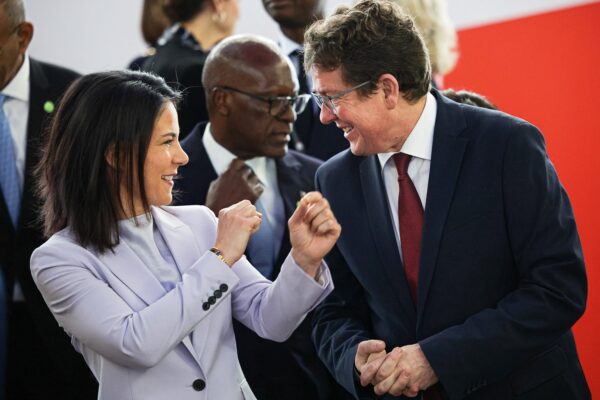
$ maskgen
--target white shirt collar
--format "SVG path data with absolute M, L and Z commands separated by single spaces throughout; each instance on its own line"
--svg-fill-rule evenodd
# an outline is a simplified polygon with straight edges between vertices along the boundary
M 233 160 L 237 158 L 234 154 L 220 144 L 215 140 L 211 130 L 211 125 L 209 122 L 206 127 L 202 140 L 211 163 L 216 172 L 219 176 L 225 172 Z M 269 180 L 267 177 L 267 159 L 263 156 L 244 161 L 254 172 L 264 186 L 269 186 Z
M 433 139 L 437 110 L 437 103 L 434 96 L 428 92 L 426 99 L 425 107 L 415 126 L 403 145 L 401 151 L 414 157 L 430 161 L 432 152 Z M 397 153 L 393 152 L 387 153 L 379 153 L 378 156 L 382 170 L 389 159 Z
M 303 46 L 300 44 L 292 40 L 286 36 L 282 33 L 281 32 L 279 39 L 280 46 L 283 53 L 287 56 L 288 56 L 294 51 L 298 49 L 298 50 L 302 50 Z
M 28 55 L 26 54 L 23 62 L 21 66 L 14 77 L 2 91 L 2 95 L 3 94 L 14 99 L 17 99 L 25 102 L 29 102 L 30 88 L 29 78 L 30 76 L 30 64 Z

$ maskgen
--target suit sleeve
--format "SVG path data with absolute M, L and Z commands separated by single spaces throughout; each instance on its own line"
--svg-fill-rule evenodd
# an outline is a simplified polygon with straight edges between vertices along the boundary
M 479 387 L 502 379 L 564 335 L 584 312 L 587 293 L 587 284 L 582 252 L 571 206 L 554 168 L 547 156 L 542 136 L 533 126 L 524 123 L 509 136 L 504 153 L 502 185 L 506 229 L 519 279 L 519 286 L 507 295 L 494 307 L 485 309 L 471 316 L 460 325 L 451 327 L 420 342 L 422 349 L 451 398 L 462 398 Z
M 355 396 L 363 394 L 373 394 L 371 389 L 361 387 L 354 378 L 354 361 L 358 344 L 362 341 L 372 339 L 371 325 L 368 308 L 362 287 L 350 270 L 339 249 L 335 246 L 326 258 L 327 262 L 331 269 L 331 274 L 336 286 L 334 290 L 316 309 L 313 315 L 313 328 L 312 337 L 319 356 L 337 380 L 347 391 Z M 317 173 L 317 191 L 322 187 Z

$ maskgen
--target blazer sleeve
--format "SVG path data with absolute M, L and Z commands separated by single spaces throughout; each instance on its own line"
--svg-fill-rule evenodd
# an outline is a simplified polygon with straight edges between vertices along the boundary
M 101 355 L 121 365 L 134 368 L 154 366 L 187 336 L 196 325 L 213 310 L 205 311 L 202 306 L 207 294 L 224 283 L 233 288 L 240 279 L 223 262 L 212 253 L 207 251 L 182 275 L 182 281 L 169 292 L 144 308 L 135 310 L 108 285 L 95 265 L 99 260 L 87 250 L 67 240 L 53 237 L 33 253 L 31 260 L 31 269 L 34 280 L 50 309 L 60 325 L 75 338 Z M 228 291 L 223 296 L 227 298 Z
M 472 315 L 461 324 L 444 330 L 420 342 L 421 347 L 451 398 L 461 398 L 477 387 L 500 380 L 563 336 L 584 312 L 586 302 L 587 283 L 582 251 L 571 206 L 554 168 L 547 156 L 542 136 L 534 126 L 523 123 L 510 134 L 505 146 L 502 176 L 502 186 L 506 229 L 520 284 L 496 305 Z

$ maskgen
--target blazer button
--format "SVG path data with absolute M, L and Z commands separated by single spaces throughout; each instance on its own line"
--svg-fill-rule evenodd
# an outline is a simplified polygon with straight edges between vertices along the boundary
M 209 296 L 208 301 L 208 302 L 210 305 L 214 305 L 216 302 L 216 298 L 213 296 Z
M 219 298 L 222 296 L 222 292 L 218 289 L 214 291 L 214 297 L 218 299 Z
M 200 379 L 196 379 L 193 383 L 192 386 L 194 390 L 198 391 L 202 391 L 206 386 L 206 384 L 204 380 Z
M 223 283 L 224 284 L 221 284 L 219 288 L 221 292 L 225 293 L 228 289 L 228 285 Z
M 202 306 L 202 307 L 204 311 L 208 311 L 210 307 L 210 304 L 208 302 L 204 302 Z

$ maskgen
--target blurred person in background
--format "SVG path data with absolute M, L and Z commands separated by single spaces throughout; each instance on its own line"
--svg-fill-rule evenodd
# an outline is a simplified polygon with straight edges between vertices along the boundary
M 437 88 L 443 88 L 443 77 L 453 69 L 456 64 L 458 56 L 457 43 L 457 34 L 448 14 L 446 0 L 394 0 L 397 4 L 403 8 L 405 12 L 413 18 L 416 27 L 424 41 L 428 51 L 431 64 L 433 86 Z
M 453 89 L 446 89 L 439 92 L 446 97 L 456 102 L 489 109 L 498 110 L 497 106 L 490 101 L 484 96 L 477 93 L 471 91 L 463 90 L 456 91 Z
M 0 267 L 4 275 L 5 295 L 0 301 L 6 300 L 7 314 L 8 355 L 5 373 L 5 384 L 0 386 L 0 392 L 5 391 L 9 400 L 48 399 L 93 399 L 98 386 L 82 361 L 70 344 L 68 336 L 57 325 L 34 284 L 29 271 L 29 261 L 32 251 L 44 242 L 38 211 L 39 199 L 36 194 L 33 170 L 39 158 L 40 144 L 48 117 L 52 115 L 64 90 L 79 75 L 70 70 L 39 61 L 29 56 L 27 50 L 33 36 L 34 26 L 26 20 L 23 0 L 0 0 L 0 262 Z
M 141 22 L 140 26 L 143 39 L 149 47 L 146 50 L 144 54 L 136 58 L 129 64 L 128 68 L 134 70 L 141 70 L 146 60 L 156 53 L 156 47 L 160 44 L 164 44 L 169 36 L 165 32 L 172 24 L 170 18 L 165 14 L 163 6 L 166 0 L 144 0 L 142 8 Z
M 178 110 L 180 128 L 182 140 L 198 122 L 208 120 L 204 90 L 202 86 L 202 72 L 207 55 L 211 48 L 224 38 L 232 34 L 239 17 L 238 0 L 165 0 L 164 11 L 167 17 L 176 24 L 168 40 L 163 44 L 157 47 L 156 54 L 145 61 L 142 69 L 156 74 L 164 78 L 170 86 L 182 92 L 183 98 Z

